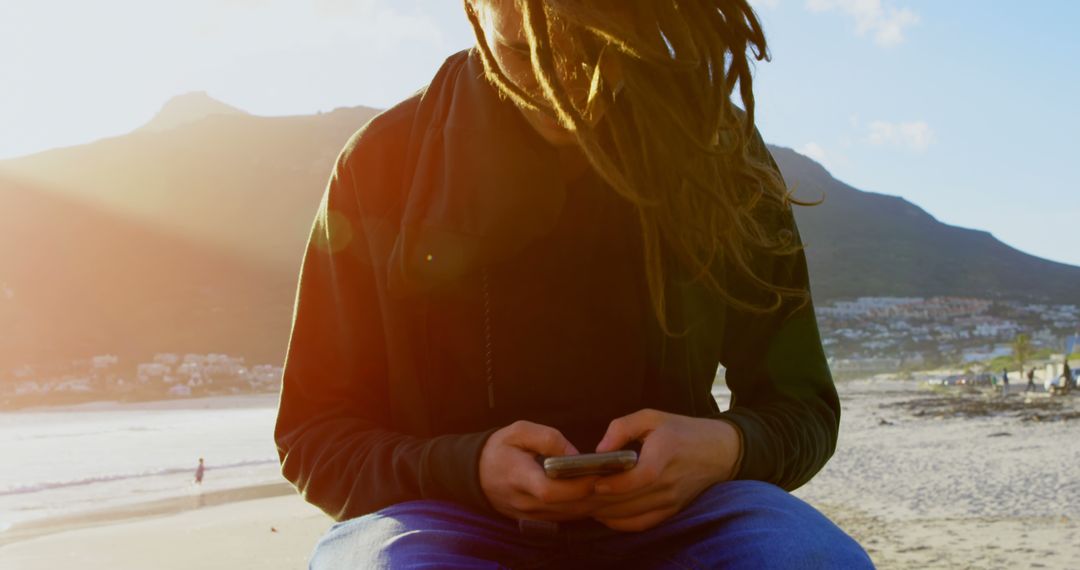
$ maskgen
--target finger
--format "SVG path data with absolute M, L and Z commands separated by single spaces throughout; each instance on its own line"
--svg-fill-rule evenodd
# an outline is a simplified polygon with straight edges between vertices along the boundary
M 556 517 L 566 520 L 580 519 L 589 517 L 592 512 L 601 505 L 587 498 L 581 500 L 546 503 L 527 492 L 519 491 L 509 503 L 514 512 L 510 516 L 517 518 L 540 518 L 544 520 L 552 520 Z
M 648 408 L 614 420 L 610 423 L 606 432 L 596 449 L 596 453 L 602 453 L 619 450 L 631 442 L 644 438 L 649 432 L 655 428 L 659 420 L 659 412 Z
M 512 518 L 521 519 L 525 519 L 540 520 L 554 522 L 567 522 L 579 520 L 587 518 L 587 514 L 574 513 L 554 511 L 547 512 L 537 511 L 531 511 Z
M 519 511 L 510 518 L 525 519 L 543 520 L 555 522 L 560 522 L 587 519 L 590 515 L 591 510 L 583 506 L 574 505 L 572 506 L 568 505 L 561 508 L 557 508 L 538 506 Z
M 565 503 L 581 501 L 594 493 L 594 486 L 599 477 L 585 477 L 562 480 L 549 479 L 542 471 L 538 473 L 530 472 L 523 480 L 523 490 L 533 497 L 540 503 L 546 505 L 557 505 Z
M 510 433 L 506 441 L 507 444 L 531 451 L 537 454 L 547 456 L 577 455 L 578 451 L 559 431 L 551 427 L 524 421 L 518 421 L 511 425 Z
M 637 516 L 625 518 L 605 519 L 599 518 L 595 519 L 602 524 L 614 530 L 625 532 L 638 532 L 647 530 L 654 527 L 674 515 L 678 509 L 660 509 L 662 510 L 651 511 Z
M 600 478 L 594 486 L 594 492 L 601 496 L 614 495 L 628 495 L 642 492 L 657 484 L 667 460 L 666 457 L 661 457 L 652 441 L 647 441 L 643 447 L 637 464 L 628 471 Z
M 592 511 L 591 516 L 598 519 L 621 519 L 635 517 L 649 512 L 676 507 L 677 503 L 671 492 L 665 491 L 652 491 L 625 501 L 615 502 L 598 507 Z

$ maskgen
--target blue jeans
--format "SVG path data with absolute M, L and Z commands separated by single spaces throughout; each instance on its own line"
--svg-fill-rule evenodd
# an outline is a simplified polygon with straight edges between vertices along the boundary
M 616 568 L 845 569 L 874 568 L 870 558 L 858 544 L 813 507 L 773 485 L 755 481 L 734 481 L 713 485 L 679 513 L 651 530 L 635 533 L 615 532 L 591 520 L 563 523 L 550 530 L 524 528 L 510 518 L 486 516 L 452 503 L 437 501 L 413 501 L 397 504 L 375 513 L 334 524 L 317 544 L 310 562 L 311 570 L 374 569 Z

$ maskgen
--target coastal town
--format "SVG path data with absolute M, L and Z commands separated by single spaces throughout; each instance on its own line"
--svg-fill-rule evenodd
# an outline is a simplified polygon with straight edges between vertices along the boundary
M 1037 380 L 1042 383 L 1061 373 L 1063 359 L 1080 332 L 1080 308 L 1074 305 L 1055 305 L 956 297 L 861 297 L 820 305 L 816 310 L 824 348 L 830 360 L 830 367 L 837 378 L 863 377 L 878 373 L 906 372 L 910 373 L 934 370 L 965 370 L 975 372 L 1012 370 L 1019 375 L 1019 366 L 1014 351 L 1017 337 L 1024 336 L 1032 352 L 1023 359 L 1027 368 L 1035 367 Z
M 1024 336 L 1031 347 L 1023 362 L 1025 370 L 1033 369 L 1037 385 L 1044 389 L 1061 373 L 1065 356 L 1076 342 L 1080 328 L 1080 308 L 1074 305 L 1053 305 L 958 297 L 862 297 L 819 304 L 815 310 L 832 373 L 839 380 L 864 377 L 880 373 L 908 373 L 931 379 L 958 372 L 999 374 L 1004 368 L 1012 372 L 1020 382 L 1020 365 L 1014 353 L 1017 336 Z M 234 355 L 158 353 L 145 361 L 127 362 L 112 353 L 46 366 L 26 364 L 0 372 L 0 408 L 10 409 L 49 404 L 66 404 L 97 400 L 132 401 L 278 391 L 282 369 L 280 364 L 248 364 L 244 357 Z
M 248 365 L 243 357 L 220 354 L 189 354 L 159 353 L 146 362 L 127 364 L 115 355 L 100 355 L 51 366 L 23 366 L 0 374 L 0 410 L 43 405 L 71 404 L 97 400 L 138 401 L 223 395 L 277 392 L 279 388 L 282 369 L 281 365 L 263 364 Z

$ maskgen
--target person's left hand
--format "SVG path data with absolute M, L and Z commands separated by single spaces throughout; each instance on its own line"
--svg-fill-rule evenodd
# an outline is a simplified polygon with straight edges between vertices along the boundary
M 601 478 L 594 485 L 595 494 L 609 503 L 593 511 L 590 516 L 610 528 L 621 531 L 642 531 L 653 527 L 677 513 L 712 484 L 733 478 L 740 451 L 740 437 L 734 426 L 723 420 L 689 417 L 646 409 L 612 421 L 597 448 L 598 453 L 619 450 L 631 441 L 640 441 L 642 445 L 637 465 L 626 472 Z

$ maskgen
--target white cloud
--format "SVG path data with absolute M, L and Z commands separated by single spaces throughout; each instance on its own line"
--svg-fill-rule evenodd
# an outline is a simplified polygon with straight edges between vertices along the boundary
M 919 15 L 909 8 L 897 8 L 886 4 L 889 0 L 806 0 L 806 9 L 816 12 L 840 11 L 854 19 L 857 33 L 861 36 L 872 34 L 876 43 L 886 47 L 896 45 L 903 42 L 905 29 L 919 22 Z
M 828 156 L 824 148 L 815 142 L 811 141 L 796 149 L 797 152 L 823 165 L 826 165 L 828 161 Z
M 867 139 L 870 144 L 881 146 L 895 146 L 918 152 L 924 152 L 936 139 L 935 134 L 927 123 L 923 121 L 917 121 L 901 123 L 895 123 L 884 121 L 874 121 L 869 124 L 869 134 Z

